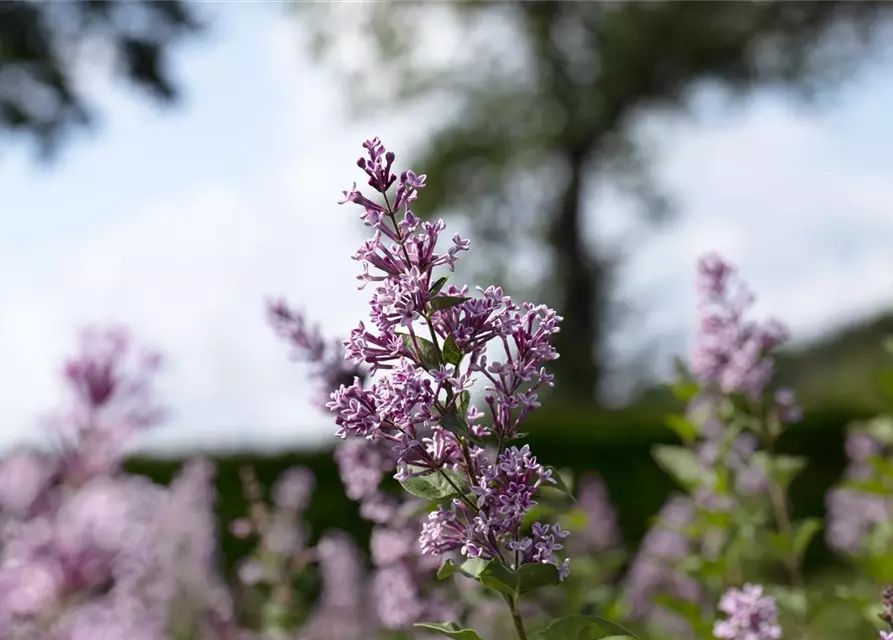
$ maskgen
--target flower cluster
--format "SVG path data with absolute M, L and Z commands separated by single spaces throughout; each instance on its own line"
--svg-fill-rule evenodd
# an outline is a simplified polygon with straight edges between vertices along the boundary
M 882 593 L 882 599 L 883 611 L 879 616 L 882 621 L 888 626 L 890 630 L 884 630 L 880 631 L 880 640 L 893 640 L 893 587 L 887 586 Z
M 282 298 L 268 301 L 267 308 L 268 321 L 277 335 L 288 341 L 292 348 L 294 356 L 308 362 L 312 368 L 311 376 L 316 382 L 314 401 L 324 409 L 332 390 L 337 388 L 342 384 L 350 384 L 358 377 L 362 383 L 366 376 L 360 369 L 345 361 L 341 344 L 337 341 L 327 342 L 323 337 L 318 327 L 311 327 L 305 315 L 300 311 L 289 307 Z
M 779 640 L 782 636 L 782 630 L 777 621 L 778 616 L 774 598 L 763 595 L 763 587 L 756 585 L 746 585 L 741 589 L 731 589 L 724 594 L 719 603 L 718 609 L 727 615 L 727 619 L 716 621 L 714 628 L 714 637 L 725 640 Z
M 648 531 L 624 581 L 624 591 L 630 607 L 630 614 L 634 619 L 651 618 L 656 614 L 663 617 L 665 626 L 672 616 L 657 603 L 657 596 L 671 594 L 682 601 L 696 602 L 702 592 L 694 580 L 677 570 L 676 565 L 693 551 L 693 546 L 685 531 L 694 517 L 694 506 L 688 497 L 679 496 L 667 502 L 658 514 L 657 524 Z M 669 624 L 680 626 L 678 620 L 671 620 Z
M 571 547 L 575 555 L 589 555 L 616 549 L 622 543 L 622 535 L 618 524 L 616 510 L 610 499 L 604 481 L 599 474 L 591 472 L 585 474 L 580 478 L 577 498 L 579 506 L 586 516 L 586 524 L 582 531 L 573 539 Z
M 64 451 L 61 455 L 66 475 L 71 478 L 115 471 L 134 435 L 159 424 L 165 416 L 165 409 L 155 403 L 153 381 L 162 364 L 161 354 L 151 350 L 138 350 L 126 331 L 120 327 L 101 328 L 90 327 L 81 332 L 81 353 L 66 362 L 63 372 L 67 393 L 67 403 L 64 409 L 49 417 L 50 427 L 61 440 Z
M 826 532 L 826 540 L 832 549 L 849 556 L 857 556 L 874 549 L 884 554 L 889 545 L 889 539 L 883 537 L 873 540 L 893 515 L 893 498 L 877 491 L 863 491 L 860 486 L 874 483 L 883 485 L 886 479 L 881 475 L 886 466 L 885 461 L 889 453 L 889 446 L 881 439 L 893 424 L 887 418 L 879 418 L 864 425 L 856 425 L 847 436 L 845 449 L 849 462 L 843 474 L 842 483 L 829 491 L 826 500 L 828 510 Z
M 159 421 L 162 412 L 152 399 L 150 374 L 157 368 L 157 355 L 142 355 L 135 372 L 126 366 L 134 348 L 125 331 L 115 328 L 106 332 L 94 328 L 84 334 L 84 351 L 64 368 L 73 403 L 52 423 L 65 437 L 62 448 L 49 454 L 19 449 L 0 463 L 0 527 L 4 544 L 0 550 L 0 637 L 57 639 L 116 638 L 162 639 L 181 632 L 207 638 L 225 638 L 234 629 L 230 599 L 215 571 L 216 523 L 213 514 L 212 468 L 199 459 L 187 465 L 168 488 L 120 471 L 120 462 L 128 436 Z M 171 614 L 174 608 L 189 615 L 179 619 Z
M 348 497 L 359 502 L 362 516 L 375 524 L 371 540 L 371 558 L 375 569 L 370 583 L 373 587 L 370 594 L 379 623 L 386 629 L 405 629 L 423 618 L 455 617 L 455 607 L 451 606 L 444 589 L 435 590 L 434 571 L 437 567 L 437 560 L 423 554 L 417 542 L 421 525 L 418 514 L 422 502 L 410 496 L 396 496 L 383 490 L 382 484 L 387 474 L 396 469 L 396 459 L 392 448 L 384 440 L 356 439 L 341 440 L 335 450 L 334 457 Z M 288 308 L 283 300 L 270 303 L 268 313 L 275 329 L 291 343 L 296 353 L 312 364 L 311 376 L 315 381 L 322 408 L 333 390 L 356 379 L 361 386 L 368 377 L 359 366 L 344 360 L 342 344 L 326 344 L 317 329 L 309 330 L 304 314 Z
M 335 415 L 338 436 L 386 443 L 395 454 L 399 481 L 439 474 L 455 487 L 453 504 L 433 513 L 420 536 L 424 552 L 437 555 L 456 548 L 469 557 L 499 558 L 512 554 L 514 567 L 527 562 L 558 563 L 553 552 L 561 548 L 562 531 L 556 527 L 536 524 L 532 538 L 520 535 L 523 517 L 534 503 L 531 496 L 550 475 L 523 449 L 504 447 L 518 436 L 519 424 L 538 403 L 536 388 L 553 382 L 543 365 L 559 356 L 549 342 L 561 320 L 552 309 L 527 303 L 518 306 L 497 287 L 479 288 L 480 298 L 470 296 L 467 287 L 446 286 L 446 277 L 436 278 L 433 271 L 440 266 L 453 270 L 459 253 L 468 250 L 470 243 L 455 234 L 446 253 L 436 252 L 444 222 L 421 222 L 410 209 L 427 178 L 407 170 L 398 177 L 392 172 L 394 157 L 376 138 L 364 144 L 368 157 L 357 162 L 368 176 L 368 185 L 382 196 L 382 205 L 352 187 L 343 200 L 363 207 L 362 220 L 374 232 L 353 257 L 362 263 L 361 286 L 376 284 L 370 303 L 371 328 L 362 322 L 345 343 L 347 358 L 382 374 L 366 389 L 359 379 L 336 390 L 327 406 Z M 490 422 L 483 425 L 485 414 L 469 403 L 475 373 L 485 380 Z M 491 341 L 503 347 L 505 360 L 489 361 L 486 350 Z M 488 462 L 483 439 L 494 438 L 498 457 Z M 396 193 L 391 197 L 388 192 L 396 182 Z
M 530 453 L 527 444 L 523 448 L 511 447 L 500 454 L 495 464 L 481 467 L 477 485 L 471 488 L 476 500 L 472 503 L 455 498 L 449 507 L 442 506 L 430 515 L 422 530 L 420 540 L 423 552 L 435 555 L 458 549 L 467 557 L 500 558 L 502 546 L 515 554 L 516 564 L 534 563 L 538 562 L 558 564 L 562 576 L 567 574 L 568 560 L 559 564 L 555 552 L 564 548 L 560 541 L 568 535 L 557 525 L 533 524 L 531 536 L 520 536 L 519 532 L 525 515 L 536 503 L 533 498 L 542 483 L 551 481 L 551 471 L 542 467 Z
M 699 307 L 699 328 L 691 359 L 691 371 L 699 382 L 724 394 L 744 393 L 756 399 L 761 397 L 772 376 L 775 360 L 768 354 L 788 339 L 788 330 L 774 318 L 762 324 L 745 318 L 745 314 L 754 303 L 754 297 L 743 283 L 736 281 L 736 268 L 717 255 L 710 254 L 699 260 L 697 272 L 697 289 L 700 296 Z M 784 393 L 778 400 L 783 408 L 787 399 Z
M 230 532 L 239 539 L 255 538 L 257 542 L 254 552 L 249 558 L 243 560 L 239 568 L 239 578 L 245 585 L 252 586 L 263 584 L 273 588 L 275 596 L 285 598 L 281 605 L 287 605 L 290 594 L 290 582 L 293 576 L 301 571 L 308 563 L 309 559 L 306 553 L 306 538 L 301 517 L 309 501 L 314 485 L 314 476 L 304 467 L 293 467 L 281 474 L 272 488 L 273 508 L 269 508 L 263 498 L 263 490 L 252 469 L 246 467 L 241 469 L 243 492 L 250 506 L 248 516 L 230 522 Z

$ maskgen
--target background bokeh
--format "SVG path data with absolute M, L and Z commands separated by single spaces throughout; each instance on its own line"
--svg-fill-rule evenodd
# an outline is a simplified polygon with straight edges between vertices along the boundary
M 758 310 L 788 323 L 796 343 L 779 361 L 779 376 L 799 392 L 807 417 L 784 446 L 810 454 L 811 468 L 794 486 L 795 507 L 801 513 L 822 513 L 824 493 L 843 469 L 843 426 L 882 408 L 875 378 L 893 290 L 893 162 L 888 107 L 893 101 L 893 59 L 887 46 L 893 5 L 866 2 L 728 3 L 253 3 L 4 2 L 0 7 L 0 433 L 4 448 L 46 439 L 39 420 L 56 399 L 57 368 L 81 324 L 119 321 L 169 356 L 161 388 L 172 419 L 145 439 L 132 467 L 164 480 L 180 460 L 201 449 L 219 457 L 220 509 L 228 518 L 244 511 L 236 468 L 248 461 L 267 479 L 297 461 L 316 471 L 319 488 L 308 516 L 316 534 L 336 526 L 363 536 L 369 531 L 345 496 L 330 456 L 332 420 L 313 407 L 304 365 L 290 361 L 263 317 L 266 297 L 284 295 L 301 306 L 334 338 L 345 335 L 363 317 L 367 294 L 355 290 L 353 253 L 364 233 L 354 214 L 335 203 L 358 175 L 353 163 L 362 140 L 377 135 L 398 152 L 398 163 L 430 175 L 418 211 L 445 217 L 477 246 L 460 277 L 474 284 L 502 283 L 516 297 L 545 298 L 565 315 L 557 391 L 530 425 L 532 447 L 544 460 L 603 472 L 629 542 L 640 536 L 672 487 L 648 456 L 652 443 L 672 440 L 661 416 L 673 405 L 660 386 L 672 372 L 671 356 L 686 353 L 694 327 L 693 265 L 698 255 L 715 249 L 737 264 L 759 296 Z

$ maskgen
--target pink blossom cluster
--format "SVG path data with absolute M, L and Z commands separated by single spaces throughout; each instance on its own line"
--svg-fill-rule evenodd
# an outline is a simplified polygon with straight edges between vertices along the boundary
M 355 438 L 340 441 L 333 454 L 348 497 L 359 502 L 361 515 L 375 524 L 371 540 L 371 558 L 374 568 L 370 581 L 370 598 L 378 623 L 386 629 L 406 629 L 422 619 L 455 618 L 456 608 L 444 588 L 438 588 L 435 574 L 439 561 L 423 554 L 417 541 L 421 525 L 418 513 L 423 502 L 407 494 L 387 492 L 382 485 L 388 475 L 392 475 L 396 467 L 396 457 L 392 448 L 386 442 Z M 361 367 L 345 360 L 341 343 L 325 343 L 318 328 L 311 328 L 302 312 L 289 308 L 283 299 L 268 304 L 268 316 L 276 332 L 288 341 L 296 354 L 311 364 L 310 374 L 316 385 L 315 398 L 323 410 L 330 395 L 347 379 L 348 384 L 355 379 L 364 384 L 368 377 Z
M 92 328 L 84 333 L 81 353 L 65 365 L 64 373 L 70 404 L 55 416 L 52 425 L 62 437 L 59 448 L 50 452 L 19 448 L 0 463 L 0 638 L 66 640 L 105 638 L 166 639 L 172 634 L 188 632 L 204 638 L 228 638 L 235 632 L 229 595 L 216 571 L 216 520 L 213 513 L 213 468 L 199 459 L 188 464 L 169 487 L 158 486 L 143 477 L 124 474 L 119 467 L 130 436 L 157 423 L 163 414 L 152 398 L 152 377 L 161 361 L 155 353 L 137 353 L 127 333 L 115 327 L 107 331 Z M 189 614 L 177 620 L 171 614 L 175 610 Z
M 525 561 L 559 563 L 552 551 L 560 549 L 560 528 L 538 524 L 534 536 L 522 539 L 519 518 L 535 504 L 528 494 L 549 477 L 525 452 L 505 446 L 518 437 L 520 421 L 539 404 L 536 389 L 553 381 L 544 364 L 559 357 L 549 340 L 559 329 L 560 317 L 544 305 L 516 304 L 497 287 L 478 289 L 479 297 L 471 296 L 467 287 L 458 288 L 435 276 L 436 268 L 454 269 L 459 253 L 469 250 L 470 243 L 456 234 L 445 253 L 436 248 L 445 223 L 421 221 L 410 209 L 427 179 L 408 170 L 398 177 L 392 170 L 395 157 L 377 138 L 363 144 L 368 156 L 357 161 L 383 202 L 375 202 L 354 187 L 345 193 L 344 200 L 362 207 L 362 220 L 374 232 L 353 257 L 362 264 L 361 287 L 373 282 L 369 326 L 361 322 L 345 343 L 347 359 L 380 374 L 368 388 L 359 379 L 336 390 L 327 406 L 335 415 L 338 436 L 387 443 L 396 457 L 398 480 L 441 474 L 444 478 L 461 477 L 452 506 L 435 511 L 421 538 L 424 552 L 436 555 L 457 548 L 467 556 L 490 558 L 515 557 L 514 566 Z M 470 389 L 477 376 L 486 382 L 489 425 L 483 422 L 485 414 L 470 402 Z M 530 463 L 525 487 L 511 481 L 503 487 L 498 476 Z M 483 443 L 487 437 L 495 441 L 498 458 L 488 460 Z M 504 359 L 490 359 L 486 349 L 492 343 L 502 348 Z M 516 509 L 506 509 L 503 501 L 516 500 Z M 456 546 L 456 530 L 461 530 L 462 543 Z M 508 544 L 529 546 L 510 549 Z
M 745 284 L 736 279 L 737 269 L 714 253 L 699 260 L 697 274 L 697 289 L 699 296 L 699 328 L 691 358 L 691 371 L 699 382 L 724 394 L 745 393 L 754 398 L 761 397 L 772 376 L 774 361 L 769 353 L 788 339 L 787 329 L 774 318 L 762 323 L 747 319 L 746 314 L 756 300 Z
M 747 584 L 740 589 L 730 588 L 721 598 L 718 607 L 727 617 L 716 622 L 714 626 L 714 637 L 723 640 L 779 640 L 782 636 L 782 629 L 778 622 L 778 614 L 775 599 L 764 594 L 762 586 Z

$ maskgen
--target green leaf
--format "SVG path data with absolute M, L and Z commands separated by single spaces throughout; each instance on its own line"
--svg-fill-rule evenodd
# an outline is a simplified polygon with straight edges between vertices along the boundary
M 448 277 L 446 276 L 440 278 L 433 284 L 429 290 L 429 295 L 432 299 L 437 295 L 448 281 Z
M 470 297 L 464 296 L 438 296 L 431 299 L 430 303 L 431 307 L 434 311 L 438 311 L 448 309 L 463 303 L 471 298 Z
M 658 594 L 655 598 L 656 603 L 678 614 L 691 625 L 695 633 L 696 637 L 711 637 L 712 623 L 705 619 L 702 608 L 697 604 L 673 595 L 666 593 Z
M 458 573 L 477 580 L 482 586 L 499 592 L 510 597 L 515 597 L 521 594 L 530 592 L 545 586 L 557 585 L 560 581 L 558 568 L 554 565 L 541 563 L 523 565 L 518 572 L 514 571 L 502 563 L 499 559 L 485 560 L 472 558 L 459 565 L 450 560 L 445 561 L 437 573 L 438 579 L 444 579 Z
M 457 573 L 464 575 L 470 578 L 477 579 L 480 575 L 487 567 L 490 561 L 478 558 L 469 558 L 460 565 L 448 559 L 444 563 L 437 572 L 437 578 L 442 580 Z
M 492 589 L 514 598 L 517 595 L 519 586 L 519 579 L 517 574 L 505 565 L 498 559 L 492 559 L 479 575 L 478 580 L 482 586 Z
M 602 640 L 624 638 L 630 638 L 638 640 L 637 636 L 620 625 L 604 618 L 596 616 L 575 615 L 560 619 L 538 633 L 537 637 L 541 640 Z M 604 634 L 613 634 L 608 636 Z
M 544 465 L 544 469 L 551 471 L 551 477 L 555 482 L 553 483 L 544 481 L 540 488 L 550 488 L 560 491 L 570 498 L 575 502 L 577 502 L 572 492 L 563 479 L 558 469 L 550 465 Z
M 414 340 L 410 334 L 401 334 L 402 339 L 405 347 L 418 357 L 420 364 L 428 370 L 437 369 L 441 364 L 439 351 L 434 343 L 417 335 Z M 419 349 L 422 353 L 417 353 L 416 342 Z
M 804 616 L 807 611 L 808 600 L 806 592 L 801 588 L 778 585 L 774 585 L 766 589 L 776 600 L 781 610 L 788 612 L 798 617 Z
M 865 430 L 871 435 L 886 445 L 893 445 L 893 417 L 887 416 L 879 416 L 865 423 Z
M 874 495 L 887 496 L 891 493 L 886 484 L 880 479 L 875 478 L 863 481 L 848 481 L 841 484 L 841 488 L 850 489 L 855 491 Z
M 672 389 L 674 397 L 683 402 L 687 403 L 699 393 L 700 387 L 696 382 L 687 380 L 679 382 L 673 385 Z
M 653 455 L 659 466 L 684 488 L 688 490 L 693 490 L 705 484 L 712 484 L 713 475 L 703 467 L 700 461 L 694 453 L 682 447 L 665 445 L 658 445 L 653 448 Z
M 458 367 L 464 355 L 458 347 L 452 337 L 453 336 L 448 336 L 444 343 L 443 350 L 443 358 L 446 363 L 451 364 Z
M 699 431 L 698 426 L 684 416 L 676 414 L 672 414 L 666 417 L 666 425 L 675 432 L 685 443 L 689 443 L 695 440 Z
M 876 374 L 878 384 L 883 395 L 887 398 L 893 398 L 893 369 L 884 369 Z
M 795 540 L 796 530 L 789 533 L 773 532 L 767 533 L 762 547 L 769 552 L 770 556 L 784 562 L 788 562 L 795 558 L 799 560 L 800 555 L 795 548 L 798 542 L 803 545 L 807 545 L 816 531 L 810 531 L 808 527 L 803 534 L 804 539 L 799 540 Z M 805 551 L 805 546 L 801 549 Z
M 415 496 L 429 500 L 440 500 L 458 495 L 456 489 L 450 484 L 450 480 L 461 489 L 465 484 L 465 479 L 458 471 L 443 469 L 423 476 L 415 476 L 399 481 L 405 490 Z
M 803 457 L 780 455 L 772 457 L 764 451 L 759 451 L 753 454 L 752 460 L 755 465 L 762 470 L 772 479 L 774 483 L 785 489 L 789 486 L 793 479 L 805 469 L 807 463 L 807 459 Z
M 483 640 L 477 632 L 471 629 L 464 629 L 454 622 L 446 623 L 416 623 L 414 626 L 436 631 L 447 637 L 453 638 L 457 640 Z
M 517 572 L 518 580 L 518 593 L 522 594 L 534 591 L 542 587 L 558 585 L 561 581 L 558 567 L 550 563 L 532 563 L 522 565 Z
M 792 550 L 796 558 L 801 558 L 814 537 L 823 527 L 821 518 L 806 518 L 793 524 L 792 543 Z
M 449 407 L 441 417 L 440 426 L 444 429 L 459 436 L 464 437 L 468 436 L 470 432 L 466 421 L 458 413 L 455 407 Z
M 464 391 L 459 394 L 457 402 L 457 412 L 459 416 L 463 419 L 467 417 L 468 412 L 470 404 L 470 400 L 471 396 L 469 391 Z
M 272 629 L 283 630 L 288 628 L 290 610 L 282 604 L 271 601 L 267 601 L 264 605 L 262 611 L 263 624 L 265 628 Z

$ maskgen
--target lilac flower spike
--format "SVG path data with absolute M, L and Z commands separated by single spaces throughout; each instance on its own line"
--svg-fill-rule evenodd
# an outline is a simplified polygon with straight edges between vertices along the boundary
M 335 415 L 338 436 L 382 443 L 395 455 L 398 481 L 448 471 L 462 477 L 469 490 L 457 496 L 452 505 L 431 513 L 419 537 L 423 553 L 435 555 L 456 550 L 469 557 L 497 558 L 514 557 L 513 565 L 534 562 L 556 563 L 564 576 L 568 566 L 554 556 L 566 534 L 558 526 L 534 525 L 531 537 L 521 534 L 521 521 L 535 502 L 532 498 L 542 483 L 551 481 L 550 472 L 537 463 L 527 447 L 507 447 L 518 435 L 520 422 L 539 405 L 536 389 L 554 382 L 544 365 L 559 356 L 549 341 L 558 330 L 561 319 L 551 308 L 526 303 L 518 305 L 498 287 L 478 288 L 479 297 L 472 297 L 467 287 L 458 288 L 433 274 L 439 266 L 453 271 L 459 253 L 469 250 L 470 242 L 455 234 L 445 254 L 437 251 L 439 237 L 446 227 L 443 221 L 423 222 L 410 210 L 427 178 L 407 170 L 398 177 L 391 171 L 395 158 L 376 138 L 363 144 L 368 156 L 357 163 L 367 173 L 369 186 L 380 194 L 383 204 L 374 201 L 353 187 L 341 203 L 355 203 L 364 209 L 361 218 L 374 232 L 353 257 L 364 266 L 359 278 L 361 285 L 376 284 L 370 303 L 370 324 L 360 323 L 345 343 L 347 359 L 383 374 L 366 389 L 360 379 L 336 389 L 327 406 Z M 490 424 L 480 424 L 485 415 L 470 404 L 468 391 L 477 375 L 485 380 Z M 368 464 L 368 477 L 356 478 L 349 490 L 361 496 L 374 481 L 379 464 Z M 490 461 L 480 445 L 486 436 L 498 442 L 496 460 Z M 485 353 L 491 341 L 501 345 L 505 359 L 490 361 Z M 360 453 L 359 449 L 341 454 L 346 458 Z M 396 183 L 396 194 L 388 194 Z
M 696 286 L 700 299 L 699 331 L 691 358 L 691 369 L 698 381 L 723 393 L 745 393 L 754 398 L 760 397 L 771 379 L 774 363 L 769 352 L 789 339 L 787 329 L 774 318 L 762 324 L 745 319 L 745 314 L 753 304 L 755 298 L 743 282 L 735 282 L 736 268 L 715 254 L 708 254 L 699 261 Z M 785 394 L 780 400 L 783 404 L 789 398 Z
M 162 362 L 160 354 L 149 350 L 137 351 L 128 332 L 121 327 L 113 326 L 108 328 L 90 327 L 81 333 L 81 352 L 65 364 L 63 374 L 67 387 L 69 401 L 65 410 L 51 417 L 51 425 L 62 439 L 66 450 L 64 457 L 65 474 L 70 479 L 82 479 L 112 470 L 126 452 L 125 448 L 135 433 L 154 427 L 164 419 L 166 410 L 155 402 L 153 382 Z
M 782 636 L 782 630 L 777 620 L 777 610 L 774 598 L 763 595 L 762 585 L 745 585 L 742 589 L 730 589 L 722 597 L 719 603 L 719 609 L 728 616 L 725 620 L 716 621 L 714 628 L 714 637 L 725 640 L 779 640 Z

